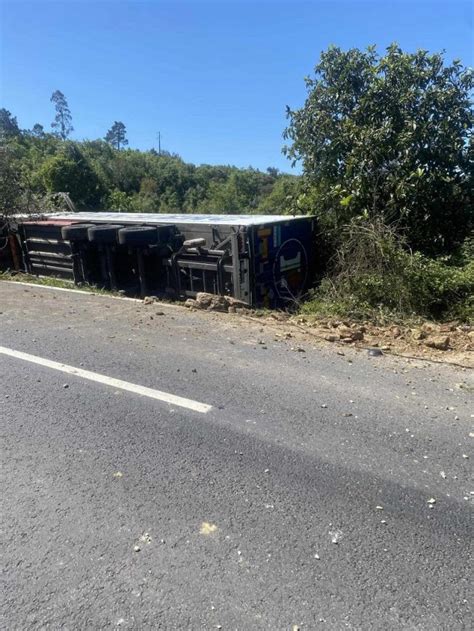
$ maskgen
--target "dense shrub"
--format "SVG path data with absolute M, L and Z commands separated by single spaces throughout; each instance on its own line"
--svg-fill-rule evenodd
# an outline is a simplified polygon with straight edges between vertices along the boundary
M 453 256 L 440 259 L 432 259 L 418 252 L 412 254 L 394 229 L 379 222 L 368 222 L 358 220 L 351 223 L 342 231 L 339 246 L 329 274 L 311 294 L 310 298 L 302 307 L 303 312 L 329 316 L 350 317 L 379 320 L 417 315 L 432 318 L 457 318 L 467 321 L 474 321 L 474 259 L 470 254 L 472 243 L 466 242 L 460 252 Z

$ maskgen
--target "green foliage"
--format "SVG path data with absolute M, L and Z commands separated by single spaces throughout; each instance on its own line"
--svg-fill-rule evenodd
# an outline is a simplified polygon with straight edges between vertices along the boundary
M 17 120 L 9 111 L 4 108 L 0 108 L 0 140 L 4 140 L 9 138 L 20 134 L 20 130 L 18 126 Z
M 107 207 L 115 211 L 126 212 L 132 212 L 135 210 L 132 197 L 126 193 L 122 191 L 115 189 L 109 193 L 106 201 Z
M 45 133 L 44 131 L 44 127 L 40 124 L 36 123 L 33 127 L 29 133 L 33 136 L 40 138 L 44 137 Z
M 312 294 L 311 299 L 303 307 L 303 312 L 346 317 L 380 319 L 418 315 L 439 319 L 456 318 L 473 321 L 474 317 L 474 258 L 459 256 L 455 265 L 451 259 L 432 259 L 419 252 L 412 253 L 392 228 L 379 221 L 374 222 L 355 220 L 344 228 L 331 272 Z
M 50 100 L 54 104 L 56 113 L 55 118 L 51 125 L 54 134 L 63 140 L 66 140 L 70 134 L 74 129 L 72 125 L 72 116 L 66 98 L 62 92 L 57 89 L 52 95 Z
M 6 146 L 0 146 L 0 218 L 5 217 L 13 213 L 18 208 L 19 202 L 19 198 L 23 191 L 20 172 L 17 165 L 14 160 L 14 156 L 11 150 Z
M 306 190 L 312 192 L 312 209 L 318 216 L 322 225 L 337 232 L 354 217 L 383 218 L 384 222 L 395 223 L 405 233 L 411 247 L 433 255 L 453 251 L 474 228 L 473 169 L 473 112 L 470 96 L 474 83 L 473 70 L 463 68 L 458 60 L 447 66 L 442 56 L 421 50 L 413 54 L 404 53 L 393 43 L 383 57 L 372 46 L 365 51 L 354 49 L 345 52 L 333 46 L 323 53 L 313 78 L 306 78 L 308 96 L 302 109 L 287 111 L 290 122 L 284 136 L 293 143 L 284 150 L 293 161 L 302 160 Z
M 55 134 L 46 134 L 39 124 L 32 129 L 9 137 L 6 143 L 12 163 L 8 168 L 16 167 L 19 179 L 26 178 L 26 189 L 39 197 L 56 192 L 68 192 L 78 208 L 121 210 L 131 212 L 244 213 L 258 212 L 275 213 L 285 212 L 284 204 L 286 192 L 296 187 L 297 178 L 285 175 L 273 169 L 266 173 L 253 169 L 239 169 L 235 167 L 186 164 L 179 156 L 164 152 L 118 149 L 103 140 L 76 142 L 64 141 Z M 275 193 L 266 204 L 266 199 L 271 196 L 274 187 L 278 187 Z M 16 178 L 10 178 L 12 185 Z
M 42 165 L 38 173 L 38 178 L 44 185 L 46 191 L 50 193 L 59 192 L 67 192 L 74 201 L 78 207 L 88 207 L 98 204 L 104 192 L 98 177 L 85 158 L 77 145 L 71 143 L 64 146 L 58 154 L 47 159 Z
M 123 122 L 115 121 L 111 128 L 108 131 L 105 137 L 105 141 L 110 144 L 118 150 L 127 145 L 128 145 L 128 141 L 126 137 L 126 128 Z
M 281 175 L 275 182 L 268 195 L 263 198 L 257 209 L 257 213 L 268 214 L 300 214 L 301 210 L 298 204 L 300 189 L 300 179 L 294 176 L 285 175 Z

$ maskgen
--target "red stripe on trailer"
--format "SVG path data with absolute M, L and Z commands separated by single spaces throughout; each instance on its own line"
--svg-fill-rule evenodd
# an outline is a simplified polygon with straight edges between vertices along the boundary
M 56 219 L 58 220 L 37 220 L 23 221 L 21 225 L 47 225 L 60 226 L 69 225 L 75 223 L 80 223 L 73 220 L 62 220 Z

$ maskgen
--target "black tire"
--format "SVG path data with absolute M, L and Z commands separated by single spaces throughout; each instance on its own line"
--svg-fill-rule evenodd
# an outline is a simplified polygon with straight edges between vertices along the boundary
M 88 229 L 88 235 L 89 241 L 99 243 L 113 244 L 117 243 L 117 231 L 123 227 L 119 225 L 105 224 L 102 225 L 94 225 Z
M 88 241 L 88 229 L 94 226 L 94 224 L 78 224 L 80 223 L 63 226 L 61 229 L 61 235 L 63 240 L 70 241 Z
M 136 246 L 156 245 L 158 241 L 158 231 L 156 227 L 144 226 L 132 226 L 130 227 L 121 228 L 118 233 L 118 240 L 121 245 Z

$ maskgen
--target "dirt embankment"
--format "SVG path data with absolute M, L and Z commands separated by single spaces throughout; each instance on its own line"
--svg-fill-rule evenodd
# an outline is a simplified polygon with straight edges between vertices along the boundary
M 379 326 L 369 323 L 356 323 L 348 321 L 330 320 L 321 320 L 309 318 L 296 317 L 288 320 L 299 327 L 306 328 L 313 334 L 331 343 L 367 348 L 374 348 L 379 349 L 383 352 L 429 359 L 451 363 L 457 363 L 466 366 L 474 367 L 474 327 L 456 322 L 439 324 L 431 322 L 425 322 L 415 326 L 395 324 L 384 326 Z
M 251 310 L 235 299 L 201 293 L 195 299 L 186 301 L 186 306 L 192 309 L 226 312 L 256 319 L 263 323 L 277 327 L 276 336 L 281 335 L 288 337 L 302 335 L 309 335 L 320 340 L 339 346 L 379 349 L 383 353 L 387 353 L 458 364 L 468 367 L 474 367 L 474 326 L 454 321 L 441 324 L 426 321 L 415 324 L 394 324 L 380 326 L 367 322 L 361 323 L 335 319 L 322 319 L 310 316 L 291 316 L 283 312 L 264 313 Z

